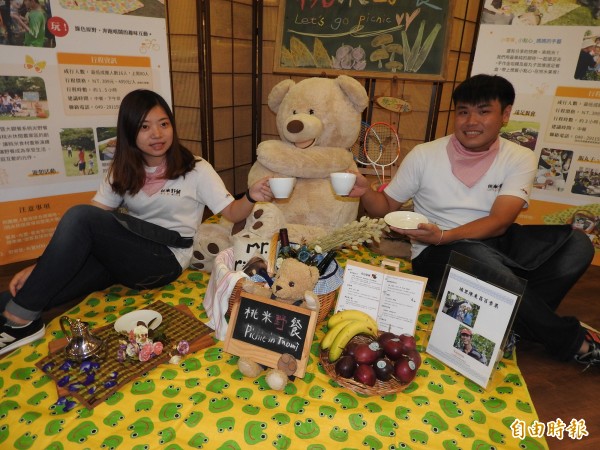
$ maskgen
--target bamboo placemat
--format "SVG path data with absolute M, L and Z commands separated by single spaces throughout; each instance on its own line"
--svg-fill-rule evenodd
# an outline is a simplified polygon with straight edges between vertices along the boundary
M 119 362 L 116 357 L 120 342 L 125 337 L 114 330 L 114 324 L 107 325 L 91 332 L 96 336 L 104 340 L 104 349 L 98 356 L 88 359 L 93 367 L 87 371 L 84 366 L 67 358 L 63 350 L 67 343 L 66 338 L 51 342 L 49 355 L 37 362 L 36 366 L 46 373 L 56 383 L 59 396 L 71 396 L 90 409 L 103 402 L 130 381 L 137 378 L 161 364 L 169 361 L 172 355 L 168 351 L 181 340 L 186 340 L 190 345 L 190 352 L 194 352 L 202 348 L 208 347 L 214 343 L 212 336 L 213 330 L 192 315 L 184 304 L 174 308 L 161 301 L 157 301 L 144 308 L 160 313 L 163 321 L 161 325 L 168 340 L 161 355 L 152 358 L 147 362 L 135 361 L 129 358 L 124 362 Z M 90 375 L 93 371 L 94 382 L 90 380 Z

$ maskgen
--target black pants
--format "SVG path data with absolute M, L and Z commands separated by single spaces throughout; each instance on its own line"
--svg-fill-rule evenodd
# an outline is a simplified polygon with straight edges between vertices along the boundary
M 69 209 L 61 219 L 48 245 L 25 284 L 5 307 L 8 311 L 24 319 L 33 320 L 40 316 L 42 311 L 117 283 L 139 290 L 164 286 L 177 278 L 182 272 L 182 268 L 172 251 L 165 245 L 156 243 L 130 232 L 117 222 L 111 212 L 91 205 L 79 205 Z M 3 292 L 2 298 L 6 299 L 8 294 Z

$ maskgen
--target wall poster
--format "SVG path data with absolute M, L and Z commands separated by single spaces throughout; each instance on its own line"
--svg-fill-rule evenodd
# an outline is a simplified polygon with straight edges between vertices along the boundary
M 114 153 L 116 117 L 121 98 L 133 89 L 144 88 L 159 91 L 170 104 L 171 99 L 168 52 L 164 2 L 144 2 L 136 0 L 110 1 L 41 0 L 37 3 L 11 0 L 0 0 L 0 49 L 2 56 L 0 77 L 0 265 L 31 259 L 41 254 L 62 214 L 73 204 L 89 202 L 110 162 Z
M 538 169 L 529 208 L 519 216 L 519 223 L 571 224 L 587 233 L 596 248 L 595 265 L 600 265 L 600 113 L 600 9 L 594 6 L 598 2 L 576 2 L 569 0 L 556 0 L 552 2 L 510 1 L 495 0 L 484 2 L 472 73 L 485 73 L 501 75 L 514 83 L 517 94 L 509 124 L 504 128 L 501 135 L 532 150 L 538 158 Z
M 450 0 L 407 1 L 280 0 L 279 19 L 274 61 L 274 73 L 283 73 L 317 75 L 348 74 L 362 77 L 437 80 L 444 80 L 448 41 L 452 19 L 452 4 Z

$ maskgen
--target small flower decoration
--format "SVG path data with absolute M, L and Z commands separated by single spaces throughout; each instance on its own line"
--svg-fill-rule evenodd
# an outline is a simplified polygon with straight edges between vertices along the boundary
M 151 343 L 146 343 L 141 349 L 138 356 L 140 361 L 145 362 L 149 360 L 153 355 L 153 344 Z
M 179 342 L 177 346 L 177 352 L 181 355 L 185 355 L 189 352 L 190 348 L 188 341 L 184 340 L 183 340 Z
M 190 350 L 189 342 L 185 340 L 180 341 L 171 347 L 171 345 L 165 335 L 158 329 L 152 330 L 142 322 L 138 322 L 136 326 L 126 334 L 125 332 L 126 339 L 121 340 L 117 349 L 116 357 L 118 361 L 124 363 L 128 361 L 133 361 L 145 362 L 149 361 L 153 358 L 163 354 L 168 348 L 168 353 L 171 357 L 169 361 L 171 363 L 178 364 L 182 356 L 187 354 Z M 168 344 L 170 347 L 164 347 Z

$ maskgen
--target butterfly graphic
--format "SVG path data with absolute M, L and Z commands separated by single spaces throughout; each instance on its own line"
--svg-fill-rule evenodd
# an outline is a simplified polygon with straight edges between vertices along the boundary
M 24 67 L 29 70 L 33 68 L 36 72 L 40 73 L 45 69 L 46 65 L 46 61 L 35 61 L 33 57 L 29 55 L 25 55 L 25 62 Z

